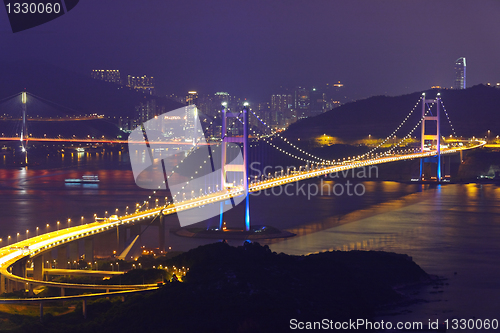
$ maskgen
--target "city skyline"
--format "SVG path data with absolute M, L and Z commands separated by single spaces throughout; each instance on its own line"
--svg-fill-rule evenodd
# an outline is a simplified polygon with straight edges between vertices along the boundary
M 204 91 L 230 91 L 235 95 L 254 100 L 266 100 L 277 86 L 310 86 L 341 81 L 352 90 L 352 99 L 358 99 L 380 94 L 397 95 L 425 89 L 432 86 L 452 87 L 454 82 L 454 60 L 461 56 L 468 58 L 470 65 L 467 85 L 499 81 L 500 71 L 495 65 L 500 46 L 496 43 L 499 25 L 496 19 L 500 4 L 494 1 L 483 2 L 481 6 L 466 1 L 416 2 L 387 1 L 366 3 L 361 1 L 267 2 L 261 1 L 236 4 L 228 1 L 205 3 L 193 0 L 188 2 L 152 4 L 122 1 L 119 6 L 110 1 L 86 1 L 64 16 L 40 26 L 13 35 L 6 19 L 1 21 L 0 28 L 5 51 L 0 57 L 2 61 L 26 60 L 41 60 L 83 74 L 93 69 L 118 69 L 123 73 L 145 74 L 155 78 L 155 88 L 160 95 L 191 90 Z

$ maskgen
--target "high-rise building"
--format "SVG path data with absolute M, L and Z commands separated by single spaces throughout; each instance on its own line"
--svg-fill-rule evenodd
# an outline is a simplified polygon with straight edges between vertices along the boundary
M 296 87 L 295 91 L 295 95 L 294 108 L 296 110 L 298 119 L 305 118 L 309 117 L 309 91 L 307 88 L 298 86 L 300 87 Z
M 466 58 L 464 57 L 459 57 L 455 62 L 455 80 L 454 89 L 465 89 L 466 87 Z
M 215 116 L 221 109 L 222 104 L 225 103 L 226 106 L 231 106 L 234 98 L 227 92 L 216 92 L 213 98 L 213 102 L 211 107 L 210 114 Z
M 310 115 L 313 116 L 320 114 L 324 112 L 325 112 L 326 106 L 326 94 L 323 92 L 315 88 L 312 88 L 310 92 Z
M 95 69 L 91 71 L 91 77 L 94 79 L 102 80 L 108 82 L 116 83 L 117 84 L 121 84 L 121 79 L 119 70 L 99 70 Z
M 185 133 L 185 142 L 194 142 L 196 135 L 195 131 L 196 131 L 195 125 L 198 120 L 197 115 L 197 108 L 187 107 L 185 109 L 184 129 Z M 188 106 L 192 105 L 196 106 L 198 98 L 198 93 L 195 91 L 189 91 L 186 97 L 186 103 Z
M 257 103 L 257 108 L 255 112 L 258 117 L 265 123 L 269 126 L 271 124 L 271 120 L 270 103 L 268 102 Z M 255 118 L 257 117 L 252 117 L 249 119 Z M 257 122 L 257 126 L 259 126 L 258 124 Z
M 344 90 L 344 84 L 339 81 L 335 83 L 327 83 L 324 90 L 325 94 L 326 102 L 326 110 L 330 110 L 335 108 L 339 106 L 347 101 L 347 97 Z
M 154 93 L 154 78 L 152 77 L 148 77 L 145 75 L 141 77 L 137 77 L 129 75 L 128 74 L 127 81 L 127 86 L 135 90 L 141 91 L 147 94 L 153 95 Z
M 271 107 L 270 122 L 272 125 L 283 126 L 287 126 L 296 121 L 293 116 L 292 112 L 293 106 L 293 100 L 292 95 L 288 94 L 280 94 L 276 95 L 271 95 Z
M 189 91 L 187 96 L 186 97 L 186 104 L 189 105 L 197 104 L 198 97 L 198 93 L 195 91 Z
M 140 103 L 135 107 L 136 111 L 136 118 L 138 121 L 138 123 L 144 123 L 158 115 L 161 114 L 162 109 L 158 106 L 155 99 L 151 99 Z M 154 128 L 150 128 L 148 129 L 152 129 Z M 152 126 L 151 124 L 148 125 Z

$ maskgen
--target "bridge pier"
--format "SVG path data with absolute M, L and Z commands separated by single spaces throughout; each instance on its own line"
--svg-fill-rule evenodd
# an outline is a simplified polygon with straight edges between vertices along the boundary
M 63 269 L 68 268 L 68 254 L 67 256 L 68 247 L 66 246 L 60 246 L 57 250 L 57 266 L 59 269 Z
M 44 257 L 45 256 L 41 255 L 36 257 L 33 259 L 34 268 L 33 269 L 33 279 L 41 281 L 45 280 L 44 279 Z
M 159 251 L 161 252 L 165 251 L 165 224 L 164 217 L 163 213 L 160 213 L 159 230 Z
M 444 178 L 449 180 L 451 177 L 451 156 L 448 155 L 447 157 L 443 158 L 444 164 Z
M 69 261 L 71 262 L 76 260 L 77 262 L 79 259 L 79 252 L 78 241 L 74 241 L 70 243 L 69 244 Z
M 12 274 L 21 277 L 26 278 L 26 267 L 27 259 L 25 259 L 19 261 L 12 266 Z M 13 290 L 25 290 L 25 284 L 22 282 L 12 281 L 13 286 Z
M 94 235 L 92 238 L 94 241 L 94 257 L 105 256 L 109 256 L 114 251 L 118 251 L 117 246 L 117 234 L 116 227 L 113 227 L 109 232 L 105 232 Z M 123 230 L 121 228 L 119 232 L 121 234 Z
M 98 244 L 102 244 L 103 241 L 110 245 L 106 247 L 99 246 L 100 251 L 105 251 L 106 255 L 109 254 L 109 251 L 114 251 L 113 253 L 117 255 L 122 252 L 125 247 L 127 232 L 127 226 L 117 225 L 115 234 L 111 233 L 106 235 L 102 235 L 102 237 L 106 237 L 106 239 L 98 239 Z
M 14 289 L 13 288 L 13 281 L 11 281 L 11 280 L 7 278 L 7 293 L 12 293 Z
M 121 226 L 117 225 L 116 230 L 116 243 L 117 241 L 116 248 L 116 253 L 121 253 L 121 252 L 124 247 L 125 239 L 123 233 L 126 237 L 126 229 L 124 228 L 123 227 L 120 233 L 120 227 Z
M 94 242 L 93 238 L 89 238 L 91 239 L 85 239 L 84 242 L 84 251 L 86 263 L 87 262 L 93 263 L 94 257 Z
M 82 307 L 83 315 L 84 319 L 87 319 L 87 306 L 85 297 L 82 301 Z
M 0 294 L 2 294 L 6 292 L 6 285 L 5 280 L 6 280 L 5 276 L 4 276 L 0 274 Z
M 420 159 L 420 172 L 419 176 L 420 180 L 424 181 L 424 167 L 423 160 L 425 159 L 421 158 Z

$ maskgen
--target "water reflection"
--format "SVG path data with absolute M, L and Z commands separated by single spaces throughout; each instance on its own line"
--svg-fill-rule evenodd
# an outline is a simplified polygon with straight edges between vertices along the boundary
M 150 195 L 149 191 L 138 189 L 135 185 L 131 171 L 126 169 L 130 166 L 120 162 L 124 160 L 121 154 L 106 154 L 106 163 L 101 163 L 95 154 L 90 157 L 82 152 L 66 154 L 63 160 L 63 154 L 60 154 L 61 162 L 55 163 L 53 159 L 49 168 L 32 167 L 24 168 L 16 168 L 12 167 L 0 169 L 0 209 L 2 213 L 0 217 L 0 238 L 7 239 L 20 233 L 19 237 L 23 237 L 28 229 L 30 234 L 35 234 L 37 226 L 40 233 L 51 230 L 53 224 L 59 220 L 88 221 L 93 220 L 93 213 L 103 217 L 105 210 L 116 207 L 124 208 Z M 68 178 L 80 179 L 84 174 L 96 174 L 103 181 L 99 184 L 81 184 L 71 185 L 64 180 Z
M 252 196 L 250 200 L 252 224 L 270 225 L 296 233 L 296 237 L 283 240 L 262 241 L 274 251 L 300 255 L 330 250 L 383 250 L 408 254 L 428 272 L 451 278 L 448 307 L 429 307 L 421 311 L 454 311 L 452 315 L 466 317 L 472 314 L 459 309 L 480 309 L 474 314 L 487 314 L 498 307 L 482 307 L 481 303 L 498 304 L 500 297 L 500 202 L 500 189 L 493 185 L 460 184 L 434 185 L 410 184 L 381 181 L 360 181 L 366 189 L 363 196 L 344 196 L 326 195 L 327 188 L 346 180 L 322 178 L 324 194 L 310 197 L 300 195 Z M 135 184 L 126 154 L 103 152 L 82 153 L 61 155 L 53 165 L 43 168 L 22 168 L 0 169 L 0 239 L 0 246 L 10 238 L 25 237 L 27 229 L 32 234 L 55 230 L 57 221 L 72 220 L 74 224 L 93 221 L 93 213 L 103 217 L 106 213 L 132 211 L 137 203 L 141 203 L 151 195 L 151 191 L 138 188 Z M 175 250 L 185 250 L 214 241 L 182 238 L 167 233 L 167 246 Z M 65 185 L 64 178 L 80 178 L 85 174 L 97 174 L 102 181 L 95 187 Z M 243 210 L 239 207 L 227 214 L 228 226 L 243 226 Z M 143 234 L 142 245 L 157 246 L 158 234 L 152 227 Z M 168 220 L 171 228 L 179 224 L 174 215 Z M 321 178 L 300 183 L 321 185 Z M 468 295 L 469 308 L 464 300 L 464 293 Z M 229 241 L 233 245 L 240 245 L 242 241 Z M 162 193 L 158 196 L 163 200 L 169 195 Z M 209 222 L 205 221 L 199 224 L 206 227 Z M 475 288 L 480 283 L 482 289 Z
M 349 223 L 340 224 L 331 228 L 315 232 L 307 233 L 298 237 L 270 244 L 273 251 L 300 255 L 335 250 L 380 250 L 408 254 L 422 267 L 428 272 L 451 279 L 443 295 L 427 294 L 421 296 L 433 302 L 413 306 L 406 314 L 397 320 L 419 320 L 455 318 L 470 318 L 474 316 L 495 316 L 497 307 L 492 307 L 493 304 L 499 305 L 500 295 L 500 247 L 497 242 L 500 237 L 500 192 L 496 185 L 453 185 L 449 184 L 417 193 L 370 208 L 353 212 Z M 363 218 L 355 218 L 356 214 L 365 211 L 377 212 L 377 208 L 386 206 L 387 210 L 379 210 L 377 214 Z M 418 196 L 418 200 L 410 199 Z

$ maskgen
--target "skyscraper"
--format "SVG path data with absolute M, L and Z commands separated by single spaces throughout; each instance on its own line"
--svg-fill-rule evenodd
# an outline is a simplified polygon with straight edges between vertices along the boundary
M 465 89 L 466 87 L 466 58 L 464 57 L 459 57 L 455 62 L 455 80 L 454 89 Z
M 196 105 L 198 98 L 198 93 L 195 91 L 189 91 L 186 97 L 186 105 L 190 106 L 192 105 L 196 107 L 187 107 L 185 109 L 184 129 L 185 133 L 185 142 L 190 142 L 192 141 L 194 145 L 195 143 L 196 132 L 196 128 L 195 127 L 197 119 L 197 112 Z
M 294 109 L 296 110 L 298 119 L 305 118 L 309 117 L 309 90 L 304 87 L 296 87 L 295 92 L 295 102 Z
M 198 95 L 197 91 L 189 91 L 187 96 L 186 97 L 186 104 L 189 105 L 197 105 Z
M 296 120 L 292 113 L 293 103 L 292 95 L 288 94 L 279 94 L 277 95 L 272 95 L 271 100 L 271 109 L 270 122 L 272 125 L 283 126 L 287 126 Z
M 310 100 L 310 115 L 313 116 L 320 114 L 324 112 L 326 108 L 326 96 L 324 92 L 319 90 L 315 88 L 312 88 L 309 94 Z

